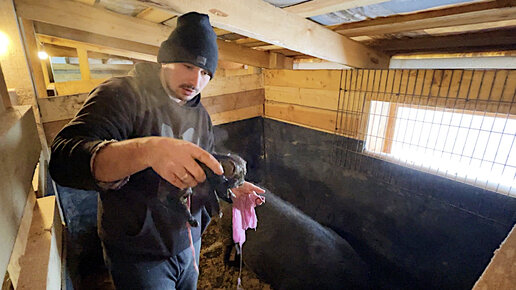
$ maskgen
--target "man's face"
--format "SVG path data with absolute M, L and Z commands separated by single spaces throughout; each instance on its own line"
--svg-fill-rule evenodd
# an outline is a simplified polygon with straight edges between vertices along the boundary
M 207 71 L 189 63 L 167 63 L 162 65 L 162 77 L 171 93 L 177 98 L 184 101 L 190 100 L 202 91 L 211 79 Z

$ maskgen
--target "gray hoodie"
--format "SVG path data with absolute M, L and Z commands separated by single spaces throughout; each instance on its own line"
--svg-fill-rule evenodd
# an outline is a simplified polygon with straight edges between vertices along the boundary
M 126 184 L 117 190 L 107 190 L 99 186 L 91 174 L 90 159 L 100 144 L 107 140 L 122 140 L 150 136 L 164 136 L 187 140 L 210 152 L 213 148 L 213 136 L 211 118 L 200 102 L 200 94 L 182 106 L 171 100 L 161 84 L 159 76 L 160 64 L 141 63 L 136 65 L 130 76 L 111 78 L 94 89 L 77 115 L 60 132 L 53 141 L 51 158 L 49 168 L 52 178 L 60 185 L 87 190 L 96 190 L 100 193 L 99 208 L 99 235 L 107 250 L 146 256 L 170 257 L 189 247 L 189 241 L 186 225 L 186 215 L 178 209 L 160 202 L 157 195 L 158 191 L 168 190 L 171 194 L 180 195 L 179 190 L 168 183 L 150 168 L 132 175 Z M 211 188 L 205 183 L 195 188 L 192 198 L 191 213 L 200 223 L 200 227 L 192 228 L 193 242 L 197 241 L 210 220 L 210 209 L 206 209 L 204 199 Z

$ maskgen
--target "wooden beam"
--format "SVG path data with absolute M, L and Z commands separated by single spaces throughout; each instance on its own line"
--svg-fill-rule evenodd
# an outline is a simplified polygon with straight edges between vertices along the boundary
M 388 0 L 313 0 L 283 8 L 283 9 L 287 11 L 298 15 L 304 17 L 308 17 L 320 15 L 343 10 L 375 4 L 390 1 Z
M 44 76 L 40 62 L 38 54 L 38 45 L 34 29 L 33 22 L 30 20 L 25 19 L 21 19 L 21 25 L 23 29 L 24 38 L 26 47 L 26 52 L 30 70 L 32 77 L 36 93 L 37 98 L 43 98 L 47 97 L 46 85 L 44 80 Z
M 76 48 L 77 49 L 83 49 L 89 51 L 105 54 L 119 56 L 132 59 L 145 60 L 145 61 L 154 62 L 156 61 L 156 56 L 142 53 L 134 52 L 130 51 L 101 45 L 86 43 L 78 41 L 38 34 L 38 38 L 41 42 L 59 46 Z
M 0 63 L 0 95 L 2 99 L 2 102 L 0 102 L 0 114 L 1 114 L 8 109 L 12 107 L 11 101 L 9 95 L 5 81 L 1 65 Z
M 157 23 L 161 23 L 166 21 L 176 16 L 178 14 L 174 13 L 169 12 L 171 11 L 166 11 L 158 9 L 156 9 L 148 7 L 136 15 L 137 18 L 144 19 L 151 22 Z
M 57 57 L 78 57 L 76 48 L 60 46 L 47 43 L 41 48 L 50 56 Z M 91 51 L 90 50 L 88 54 L 90 58 L 103 59 L 115 58 L 126 59 L 132 59 L 118 55 L 115 55 L 102 53 Z
M 336 110 L 339 106 L 339 90 L 310 89 L 310 88 L 291 87 L 275 86 L 265 86 L 265 97 L 267 101 L 273 101 L 279 103 L 284 103 L 300 105 L 307 107 L 311 107 L 329 110 Z
M 268 68 L 269 64 L 270 53 L 264 52 L 259 51 L 247 48 L 246 47 L 229 42 L 218 40 L 217 44 L 219 48 L 219 59 L 224 60 L 240 63 L 252 65 L 252 66 Z M 252 64 L 251 61 L 246 61 L 246 59 L 252 60 Z
M 55 83 L 57 92 L 60 96 L 39 100 L 39 105 L 44 123 L 68 119 L 72 118 L 82 106 L 87 97 L 87 93 L 104 80 L 91 80 L 89 81 L 76 81 Z M 214 78 L 208 85 L 202 93 L 202 102 L 212 103 L 217 102 L 209 98 L 216 98 L 219 96 L 263 89 L 263 79 L 261 74 L 250 74 L 244 75 Z M 72 93 L 77 95 L 68 95 Z M 82 92 L 84 94 L 77 94 Z
M 269 43 L 277 45 L 315 57 L 348 65 L 354 67 L 379 68 L 387 68 L 389 61 L 389 57 L 321 26 L 315 23 L 271 5 L 261 0 L 249 0 L 237 3 L 230 0 L 219 0 L 179 1 L 157 0 L 149 4 L 149 1 L 137 0 L 146 4 L 183 13 L 194 11 L 209 14 L 211 22 L 214 26 Z
M 378 35 L 420 30 L 434 28 L 499 21 L 503 20 L 516 19 L 516 0 L 510 0 L 506 7 L 501 8 L 495 1 L 477 3 L 441 9 L 427 11 L 404 15 L 397 15 L 350 23 L 342 24 L 331 28 L 342 35 L 349 36 Z
M 469 33 L 477 31 L 485 30 L 490 29 L 502 29 L 516 26 L 516 19 L 512 20 L 506 20 L 502 21 L 488 22 L 476 24 L 472 24 L 455 26 L 438 28 L 432 28 L 422 30 L 426 33 L 430 35 L 435 35 L 465 33 Z
M 370 43 L 369 45 L 380 48 L 389 53 L 398 53 L 419 51 L 420 52 L 436 52 L 443 51 L 466 52 L 476 47 L 478 47 L 485 51 L 492 50 L 498 50 L 502 47 L 510 47 L 516 45 L 516 29 L 501 30 L 454 35 L 440 36 L 420 37 L 409 39 L 377 40 Z
M 159 47 L 158 46 L 143 44 L 138 42 L 121 39 L 92 33 L 80 30 L 39 22 L 35 22 L 35 28 L 38 35 L 44 35 L 48 37 L 53 37 L 76 41 L 80 43 L 85 43 L 95 45 L 106 48 L 118 49 L 125 53 L 129 53 L 132 58 L 142 57 L 145 60 L 154 60 L 157 55 Z
M 9 261 L 15 241 L 28 195 L 32 186 L 32 180 L 37 163 L 40 156 L 41 148 L 33 110 L 31 106 L 19 106 L 0 114 L 0 156 L 2 156 L 2 162 L 0 162 L 0 184 L 3 188 L 0 192 L 0 227 L 2 231 L 0 238 L 0 274 L 3 277 Z
M 77 48 L 77 51 L 79 62 L 81 77 L 81 79 L 85 81 L 90 80 L 91 80 L 91 75 L 89 66 L 88 53 L 86 49 L 82 48 Z
M 98 8 L 85 4 L 72 1 L 54 0 L 38 1 L 40 0 L 16 0 L 15 3 L 17 12 L 20 17 L 70 28 L 121 39 L 130 40 L 155 46 L 159 46 L 161 42 L 168 37 L 172 29 L 168 27 L 133 17 L 123 15 L 103 9 Z
M 211 115 L 224 112 L 231 111 L 247 107 L 255 106 L 264 104 L 264 89 L 255 89 L 257 90 L 244 91 L 236 93 L 222 95 L 214 97 L 207 98 L 202 100 L 202 102 L 209 114 Z
M 33 217 L 29 232 L 29 237 L 25 252 L 20 262 L 21 271 L 18 282 L 18 289 L 61 289 L 61 271 L 62 227 L 60 223 L 59 213 L 57 209 L 55 196 L 49 196 L 37 199 L 36 204 L 34 208 Z
M 36 195 L 32 187 L 27 197 L 27 201 L 21 218 L 20 225 L 18 231 L 8 267 L 9 276 L 15 289 L 19 289 L 17 286 L 19 277 L 21 270 L 20 260 L 24 254 L 28 240 L 30 228 L 32 221 L 33 213 L 36 202 Z
M 306 127 L 326 132 L 335 133 L 336 119 L 337 114 L 336 111 L 307 107 L 296 105 L 273 102 L 274 101 L 266 101 L 265 106 L 265 117 Z
M 74 40 L 79 40 L 73 37 L 81 37 L 80 41 L 122 49 L 127 42 L 135 42 L 155 47 L 155 56 L 160 43 L 168 38 L 174 27 L 166 26 L 129 16 L 119 14 L 84 4 L 71 1 L 57 0 L 40 1 L 36 0 L 15 0 L 18 16 L 36 21 L 46 23 L 71 29 L 90 33 L 89 37 L 93 37 L 92 40 L 85 40 L 83 35 L 74 36 L 74 31 L 67 32 L 67 38 L 63 34 L 57 35 L 61 38 L 66 38 Z M 227 60 L 259 67 L 268 67 L 270 54 L 265 52 L 256 52 L 255 50 L 243 48 L 237 49 L 243 53 L 233 54 L 236 48 L 221 40 L 217 40 L 219 47 L 219 59 Z M 90 34 L 117 39 L 113 41 L 100 37 L 94 37 Z M 132 47 L 126 49 L 142 52 Z
M 62 82 L 58 82 L 54 83 L 58 96 L 74 95 L 79 94 L 88 93 L 101 83 L 107 79 L 91 79 L 89 80 L 82 80 Z M 41 107 L 42 102 L 40 98 L 38 101 Z M 59 114 L 55 115 L 59 117 Z M 46 122 L 44 118 L 44 122 Z
M 256 117 L 263 116 L 263 112 L 264 108 L 263 104 L 261 105 L 257 105 L 229 111 L 218 113 L 211 115 L 211 118 L 214 125 L 224 124 L 241 120 L 248 119 Z

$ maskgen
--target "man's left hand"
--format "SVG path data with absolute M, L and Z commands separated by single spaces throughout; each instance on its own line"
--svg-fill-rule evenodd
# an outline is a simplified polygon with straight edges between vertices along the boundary
M 234 194 L 238 197 L 243 197 L 247 195 L 255 193 L 260 194 L 264 194 L 265 190 L 249 182 L 245 181 L 244 184 L 238 187 L 231 189 Z M 260 200 L 257 205 L 258 205 L 262 204 L 261 200 Z

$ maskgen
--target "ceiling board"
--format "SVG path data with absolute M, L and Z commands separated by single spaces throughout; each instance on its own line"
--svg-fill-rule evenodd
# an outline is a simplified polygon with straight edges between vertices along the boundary
M 170 19 L 177 16 L 173 13 L 172 12 L 148 7 L 144 10 L 136 15 L 137 18 L 139 18 L 156 23 L 161 23 Z
M 389 57 L 351 40 L 308 20 L 273 6 L 261 0 L 234 1 L 230 0 L 202 0 L 192 1 L 180 0 L 176 1 L 160 0 L 155 0 L 151 2 L 144 0 L 137 1 L 154 7 L 158 7 L 184 13 L 191 11 L 209 14 L 212 25 L 239 34 L 254 38 L 268 43 L 277 45 L 309 55 L 355 67 L 370 68 L 384 68 L 388 66 Z
M 384 34 L 405 32 L 425 29 L 463 25 L 498 21 L 516 19 L 516 0 L 511 0 L 508 7 L 500 8 L 496 1 L 476 3 L 435 10 L 404 15 L 399 15 L 377 18 L 376 19 L 344 24 L 330 27 L 335 31 L 347 36 L 378 35 Z
M 285 8 L 283 9 L 287 11 L 299 15 L 303 17 L 309 17 L 338 11 L 380 3 L 389 1 L 391 0 L 313 0 L 294 5 Z

